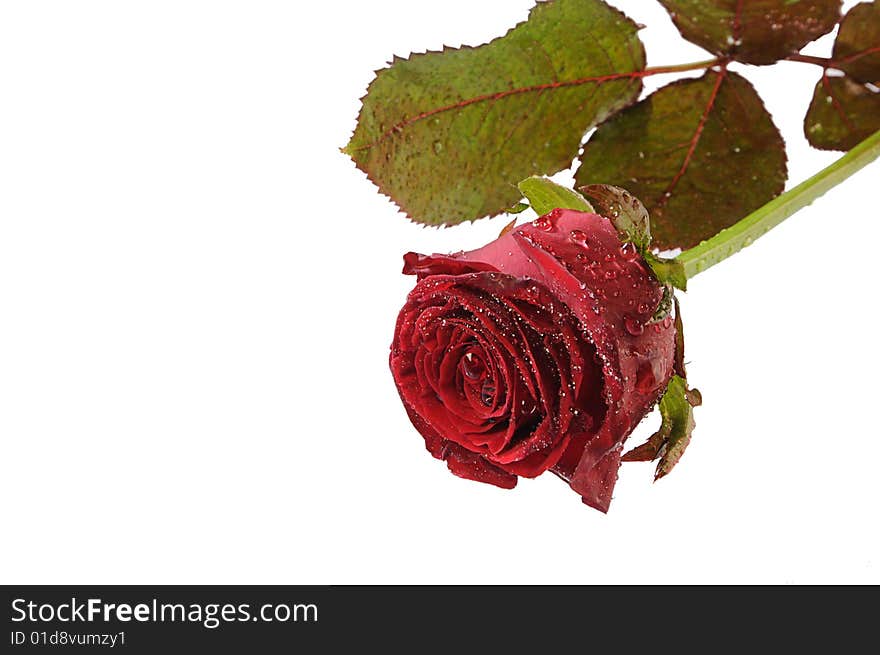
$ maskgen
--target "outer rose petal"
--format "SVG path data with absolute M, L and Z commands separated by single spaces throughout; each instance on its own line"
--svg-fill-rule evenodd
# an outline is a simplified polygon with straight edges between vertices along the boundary
M 507 489 L 515 488 L 517 481 L 517 476 L 506 472 L 490 463 L 483 457 L 450 442 L 448 449 L 442 458 L 445 460 L 450 471 L 460 477 L 490 484 Z
M 411 421 L 417 429 L 424 437 L 428 451 L 436 458 L 446 461 L 448 469 L 458 477 L 486 483 L 506 489 L 513 489 L 517 483 L 517 476 L 506 472 L 490 463 L 481 456 L 439 436 L 435 430 L 408 406 L 404 399 L 404 405 Z
M 604 449 L 604 446 L 597 447 L 596 450 L 604 453 L 597 459 L 591 458 L 589 466 L 585 466 L 579 476 L 571 480 L 571 486 L 581 494 L 584 503 L 604 513 L 607 512 L 612 498 L 612 494 L 618 475 L 621 460 L 622 444 L 609 451 Z M 593 442 L 585 448 L 585 456 L 591 449 Z

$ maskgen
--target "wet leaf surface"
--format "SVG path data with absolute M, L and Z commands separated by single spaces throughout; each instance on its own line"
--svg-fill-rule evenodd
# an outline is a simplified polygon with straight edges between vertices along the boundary
M 771 64 L 798 51 L 809 42 L 831 31 L 840 18 L 841 0 L 660 0 L 684 38 L 719 56 L 730 56 L 739 61 L 755 64 Z
M 847 13 L 842 22 L 833 48 L 833 59 L 837 62 L 836 67 L 845 72 L 855 80 L 867 83 L 880 83 L 880 3 L 876 2 L 858 4 Z
M 541 216 L 548 213 L 554 209 L 570 209 L 587 212 L 594 212 L 593 206 L 578 192 L 554 182 L 546 177 L 533 176 L 519 182 L 518 187 L 520 191 L 538 215 Z
M 880 129 L 880 94 L 863 84 L 854 81 L 847 77 L 826 77 L 817 83 L 814 95 L 805 120 L 805 134 L 811 145 L 824 150 L 849 150 L 876 131 Z
M 361 170 L 415 222 L 447 225 L 500 213 L 520 199 L 516 183 L 534 174 L 552 174 L 571 165 L 585 131 L 638 98 L 645 61 L 644 49 L 637 36 L 637 25 L 600 0 L 558 0 L 536 5 L 528 20 L 487 45 L 411 55 L 409 59 L 396 58 L 389 68 L 378 71 L 365 96 L 355 132 L 345 150 Z
M 714 70 L 697 79 L 680 80 L 664 87 L 600 126 L 586 145 L 576 177 L 578 185 L 605 183 L 623 187 L 641 200 L 649 212 L 654 246 L 662 249 L 687 248 L 695 245 L 734 223 L 773 198 L 783 190 L 786 178 L 786 159 L 783 140 L 759 96 L 749 82 L 735 73 Z

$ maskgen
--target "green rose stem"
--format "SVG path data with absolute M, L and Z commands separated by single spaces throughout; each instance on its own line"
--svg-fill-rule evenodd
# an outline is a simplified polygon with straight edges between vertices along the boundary
M 880 130 L 863 141 L 831 165 L 802 183 L 779 196 L 730 227 L 676 257 L 673 262 L 680 264 L 687 280 L 733 255 L 746 247 L 800 209 L 810 204 L 826 192 L 880 156 Z

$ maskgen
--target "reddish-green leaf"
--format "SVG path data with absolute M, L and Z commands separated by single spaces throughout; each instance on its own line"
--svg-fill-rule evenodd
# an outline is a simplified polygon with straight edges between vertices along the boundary
M 826 150 L 849 150 L 876 131 L 880 129 L 880 94 L 863 84 L 853 81 L 848 77 L 832 77 L 824 76 L 816 86 L 815 92 L 805 120 L 805 135 L 814 147 Z
M 829 150 L 849 150 L 880 128 L 880 95 L 877 91 L 876 83 L 880 82 L 880 2 L 864 2 L 853 7 L 846 15 L 841 23 L 833 50 L 833 67 L 846 73 L 844 77 L 831 77 L 827 71 L 816 86 L 813 98 L 805 119 L 805 134 L 814 147 Z
M 842 21 L 834 46 L 833 55 L 835 66 L 860 82 L 871 83 L 880 82 L 880 3 L 876 2 L 859 3 L 849 11 Z
M 800 50 L 804 45 L 831 31 L 840 18 L 841 0 L 659 0 L 668 11 L 676 26 L 686 39 L 720 56 L 731 56 L 740 61 L 755 64 L 771 64 Z
M 355 132 L 345 150 L 362 170 L 415 221 L 431 224 L 452 224 L 502 212 L 519 199 L 516 183 L 534 174 L 550 174 L 569 167 L 587 130 L 638 97 L 645 60 L 643 47 L 637 36 L 637 25 L 600 0 L 559 0 L 537 4 L 526 21 L 487 45 L 414 55 L 408 59 L 396 59 L 391 66 L 378 72 L 365 97 Z
M 662 249 L 690 247 L 726 228 L 775 197 L 783 190 L 786 177 L 786 160 L 783 140 L 752 85 L 739 75 L 724 71 L 709 71 L 700 78 L 674 82 L 617 115 L 599 127 L 585 147 L 576 176 L 577 184 L 605 183 L 623 187 L 639 198 L 649 211 L 654 246 Z

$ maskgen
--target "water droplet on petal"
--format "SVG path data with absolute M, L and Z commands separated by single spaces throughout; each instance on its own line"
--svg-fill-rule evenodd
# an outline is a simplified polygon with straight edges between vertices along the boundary
M 571 231 L 569 235 L 572 242 L 577 244 L 586 249 L 590 248 L 589 240 L 585 232 L 576 229 Z
M 628 316 L 624 318 L 624 325 L 628 333 L 634 336 L 641 336 L 644 332 L 644 324 L 640 321 L 633 317 Z
M 533 221 L 533 226 L 538 229 L 547 232 L 552 231 L 554 227 L 553 221 L 549 215 L 545 215 L 538 218 Z
M 486 369 L 482 361 L 479 357 L 474 357 L 473 353 L 467 352 L 461 361 L 461 370 L 468 379 L 473 380 L 480 380 L 486 376 Z
M 491 405 L 494 400 L 495 390 L 496 392 L 495 385 L 488 381 L 483 384 L 481 392 L 481 400 L 483 404 L 488 406 Z
M 634 244 L 628 242 L 621 245 L 619 250 L 621 255 L 624 259 L 629 260 L 635 259 L 638 255 L 638 252 Z

